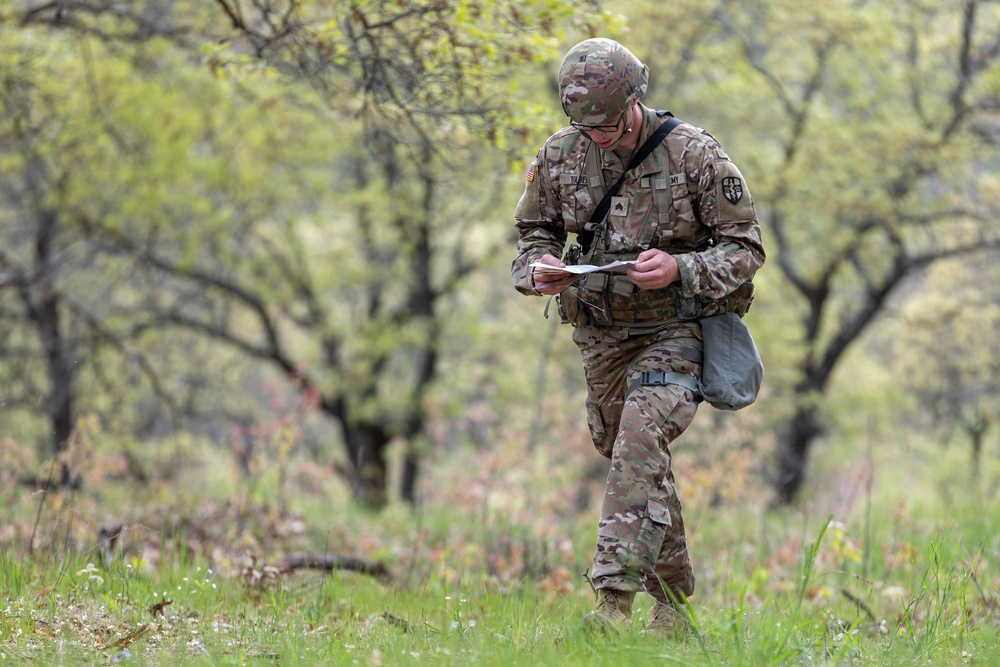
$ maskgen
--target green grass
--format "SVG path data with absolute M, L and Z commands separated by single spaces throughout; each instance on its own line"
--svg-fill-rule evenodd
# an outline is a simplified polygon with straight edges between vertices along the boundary
M 108 481 L 83 494 L 39 493 L 10 488 L 0 491 L 6 510 L 0 530 L 0 665 L 660 665 L 1000 665 L 998 503 L 973 485 L 950 484 L 946 499 L 934 504 L 937 477 L 912 498 L 888 486 L 834 514 L 816 509 L 767 509 L 754 482 L 726 490 L 733 498 L 711 505 L 700 485 L 732 478 L 732 460 L 723 474 L 681 459 L 690 539 L 700 584 L 687 610 L 697 630 L 683 640 L 667 641 L 640 633 L 652 599 L 640 595 L 633 626 L 617 636 L 587 634 L 580 625 L 595 597 L 584 577 L 592 547 L 594 509 L 571 512 L 566 485 L 573 475 L 517 467 L 525 458 L 515 448 L 501 453 L 460 453 L 428 474 L 434 491 L 419 510 L 396 505 L 377 515 L 343 503 L 342 489 L 307 484 L 303 473 L 292 480 L 300 493 L 281 496 L 265 476 L 249 486 L 190 477 L 179 490 L 157 482 L 139 490 L 127 482 Z M 304 571 L 270 577 L 264 565 L 294 551 L 341 553 L 386 563 L 393 574 L 387 582 L 360 573 Z M 112 518 L 127 523 L 121 550 L 107 563 L 93 535 Z M 199 489 L 221 487 L 229 497 L 199 495 Z M 217 462 L 207 468 L 225 476 L 227 468 Z
M 799 590 L 767 595 L 751 606 L 744 594 L 729 607 L 714 609 L 692 604 L 698 633 L 677 643 L 642 636 L 639 622 L 619 637 L 583 633 L 579 622 L 589 606 L 582 595 L 548 599 L 526 584 L 509 594 L 471 583 L 449 587 L 434 585 L 415 590 L 398 590 L 357 574 L 297 575 L 260 589 L 249 589 L 238 580 L 220 578 L 195 561 L 144 576 L 121 562 L 103 568 L 73 561 L 64 572 L 40 572 L 29 563 L 16 567 L 7 562 L 5 572 L 33 582 L 21 595 L 5 594 L 0 619 L 0 660 L 12 664 L 252 665 L 379 664 L 386 665 L 687 664 L 691 665 L 906 664 L 993 664 L 989 658 L 1000 653 L 995 618 L 967 611 L 977 595 L 960 563 L 930 558 L 900 616 L 881 626 L 869 626 L 860 616 L 848 622 L 837 619 L 830 608 L 806 600 L 813 568 L 803 565 Z M 161 615 L 152 611 L 165 600 Z

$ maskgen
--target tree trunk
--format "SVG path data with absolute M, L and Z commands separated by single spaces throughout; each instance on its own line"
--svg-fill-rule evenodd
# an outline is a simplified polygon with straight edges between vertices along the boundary
M 775 482 L 775 489 L 782 504 L 791 504 L 804 482 L 809 450 L 814 441 L 822 432 L 817 408 L 810 404 L 799 404 L 794 415 L 789 422 L 787 431 L 779 441 L 779 474 Z
M 348 450 L 352 458 L 351 462 L 354 476 L 353 485 L 353 495 L 357 500 L 374 509 L 384 508 L 388 501 L 388 463 L 386 455 L 392 437 L 386 430 L 374 424 L 344 425 L 343 429 Z
M 36 288 L 43 294 L 37 303 L 28 289 L 24 292 L 23 299 L 30 316 L 38 330 L 46 361 L 46 370 L 49 381 L 49 393 L 45 409 L 52 425 L 51 435 L 52 453 L 57 461 L 57 481 L 60 486 L 71 486 L 74 482 L 68 459 L 64 456 L 73 430 L 73 371 L 67 355 L 60 327 L 59 299 L 51 285 L 51 276 Z M 41 270 L 52 271 L 52 244 L 57 232 L 58 222 L 56 213 L 44 209 L 38 212 L 38 226 L 35 240 L 36 264 Z
M 403 468 L 401 480 L 401 499 L 405 502 L 411 505 L 416 505 L 416 492 L 419 469 L 420 457 L 411 443 L 407 449 L 403 464 Z
M 985 419 L 981 419 L 976 425 L 966 428 L 971 441 L 972 455 L 971 459 L 972 467 L 972 475 L 974 480 L 978 480 L 980 476 L 981 455 L 983 446 L 983 441 L 986 433 L 989 427 L 989 423 Z
M 72 372 L 63 348 L 59 324 L 58 303 L 54 297 L 46 297 L 37 311 L 38 317 L 37 323 L 46 353 L 47 369 L 50 385 L 47 410 L 52 426 L 52 453 L 58 460 L 58 482 L 60 486 L 70 486 L 72 482 L 72 475 L 68 461 L 64 455 L 67 450 L 73 427 L 73 405 Z

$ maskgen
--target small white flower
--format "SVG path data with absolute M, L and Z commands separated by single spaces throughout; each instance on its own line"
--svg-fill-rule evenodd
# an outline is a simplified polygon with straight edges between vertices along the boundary
M 104 583 L 104 579 L 100 575 L 100 570 L 95 567 L 93 563 L 88 563 L 87 567 L 77 572 L 77 576 L 87 576 L 88 581 L 92 581 L 99 585 Z

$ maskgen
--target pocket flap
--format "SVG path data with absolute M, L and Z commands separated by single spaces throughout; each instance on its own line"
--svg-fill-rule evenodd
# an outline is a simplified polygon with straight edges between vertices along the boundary
M 672 522 L 670 512 L 665 500 L 658 498 L 649 497 L 647 501 L 647 514 L 650 520 L 661 525 L 672 526 Z

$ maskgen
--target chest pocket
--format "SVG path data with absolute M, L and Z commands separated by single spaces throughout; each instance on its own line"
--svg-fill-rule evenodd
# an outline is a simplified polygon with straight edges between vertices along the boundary
M 669 229 L 662 232 L 658 241 L 658 247 L 669 247 L 677 249 L 700 249 L 711 235 L 711 231 L 702 224 L 700 215 L 695 205 L 695 200 L 687 182 L 686 175 L 682 173 L 669 175 L 669 189 L 671 200 L 671 207 L 674 217 Z
M 567 232 L 578 234 L 582 232 L 585 224 L 596 207 L 596 203 L 593 199 L 586 176 L 581 174 L 564 173 L 559 175 L 560 198 L 562 209 L 562 218 Z

